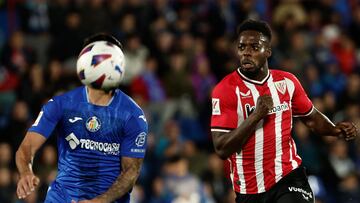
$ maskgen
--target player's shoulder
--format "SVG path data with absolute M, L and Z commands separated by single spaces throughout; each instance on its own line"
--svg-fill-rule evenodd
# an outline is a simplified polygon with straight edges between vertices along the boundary
M 140 106 L 128 95 L 119 89 L 117 89 L 116 92 L 116 94 L 118 98 L 117 100 L 118 104 L 119 105 L 123 108 L 126 109 L 131 112 L 142 112 L 142 110 Z
M 84 91 L 85 86 L 82 86 L 75 88 L 69 91 L 61 93 L 57 95 L 52 98 L 53 101 L 62 102 L 71 102 L 75 100 L 78 101 L 83 97 Z
M 233 72 L 225 76 L 220 82 L 216 84 L 213 90 L 213 94 L 220 93 L 218 94 L 223 94 L 229 92 L 229 89 L 237 84 L 235 82 L 239 77 L 237 72 L 235 71 L 233 71 Z
M 270 70 L 272 76 L 274 79 L 275 80 L 282 80 L 284 79 L 297 80 L 297 77 L 293 74 L 289 72 L 281 70 L 273 69 Z

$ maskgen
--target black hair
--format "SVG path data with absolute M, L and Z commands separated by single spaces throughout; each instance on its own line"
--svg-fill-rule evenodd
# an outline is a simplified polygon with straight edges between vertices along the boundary
M 269 42 L 271 42 L 272 34 L 271 29 L 268 23 L 264 21 L 252 20 L 253 19 L 248 19 L 244 21 L 238 26 L 237 31 L 238 36 L 244 31 L 248 30 L 252 30 L 257 31 L 261 33 L 268 38 Z
M 106 41 L 111 43 L 117 46 L 121 49 L 122 49 L 122 44 L 113 36 L 109 34 L 105 33 L 97 33 L 93 35 L 89 37 L 88 37 L 84 40 L 83 47 L 86 47 L 87 45 L 97 41 Z

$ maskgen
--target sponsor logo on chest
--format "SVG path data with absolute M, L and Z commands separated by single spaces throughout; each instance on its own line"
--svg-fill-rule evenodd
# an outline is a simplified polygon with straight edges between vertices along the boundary
M 289 105 L 288 103 L 284 101 L 284 102 L 280 104 L 275 106 L 271 109 L 270 110 L 268 113 L 268 115 L 273 114 L 280 112 L 289 110 Z M 247 103 L 244 107 L 245 107 L 245 111 L 247 116 L 249 116 L 256 108 L 256 107 L 251 105 Z

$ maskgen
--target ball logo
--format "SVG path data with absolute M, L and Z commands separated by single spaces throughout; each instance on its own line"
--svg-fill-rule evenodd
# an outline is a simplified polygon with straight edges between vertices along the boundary
M 145 144 L 146 138 L 146 134 L 147 133 L 143 132 L 141 133 L 137 136 L 137 137 L 135 141 L 135 143 L 137 147 L 141 147 Z
M 91 132 L 95 132 L 99 130 L 101 126 L 101 123 L 99 119 L 95 116 L 94 116 L 90 118 L 86 121 L 86 126 L 87 130 Z

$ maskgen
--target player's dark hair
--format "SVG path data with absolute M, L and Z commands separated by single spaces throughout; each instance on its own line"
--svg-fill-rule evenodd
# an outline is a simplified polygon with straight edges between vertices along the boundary
M 268 38 L 269 42 L 271 41 L 272 35 L 271 29 L 267 22 L 263 21 L 254 20 L 250 19 L 248 19 L 244 21 L 238 26 L 237 31 L 238 37 L 243 31 L 250 30 L 257 31 L 261 33 Z
M 89 37 L 84 40 L 83 47 L 86 47 L 87 45 L 97 41 L 106 41 L 111 43 L 117 46 L 121 49 L 122 49 L 122 44 L 113 36 L 109 34 L 105 33 L 97 33 Z

